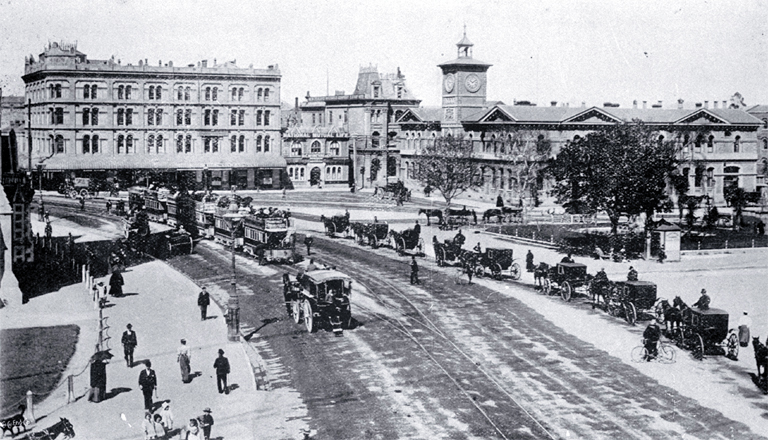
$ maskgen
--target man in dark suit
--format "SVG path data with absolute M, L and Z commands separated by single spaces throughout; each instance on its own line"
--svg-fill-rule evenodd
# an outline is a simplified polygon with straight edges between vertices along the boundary
M 230 372 L 230 366 L 228 360 L 224 355 L 224 350 L 219 348 L 218 352 L 219 356 L 215 361 L 213 367 L 216 369 L 218 393 L 227 393 L 228 395 L 229 391 L 227 384 L 227 376 Z
M 205 321 L 207 318 L 207 308 L 210 303 L 210 299 L 209 294 L 206 289 L 206 287 L 202 287 L 202 289 L 198 297 L 198 306 L 200 307 L 201 315 L 201 320 Z
M 124 349 L 124 356 L 128 367 L 132 367 L 134 359 L 133 356 L 134 350 L 137 345 L 137 338 L 136 333 L 132 330 L 132 326 L 129 322 L 127 325 L 127 330 L 123 333 L 121 341 L 123 345 Z
M 153 402 L 152 395 L 157 386 L 157 381 L 155 372 L 151 368 L 151 363 L 148 359 L 145 363 L 145 369 L 141 371 L 138 382 L 143 394 L 145 410 L 152 411 Z

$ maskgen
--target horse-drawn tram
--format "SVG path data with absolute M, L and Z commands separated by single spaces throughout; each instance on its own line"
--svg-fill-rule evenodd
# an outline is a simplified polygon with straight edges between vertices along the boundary
M 478 276 L 484 276 L 490 274 L 494 279 L 501 280 L 506 276 L 514 280 L 520 280 L 522 271 L 519 264 L 514 262 L 513 253 L 513 249 L 486 248 L 485 252 L 478 253 L 476 258 L 475 273 Z
M 215 217 L 217 206 L 215 198 L 206 202 L 204 197 L 203 201 L 195 201 L 195 219 L 198 230 L 200 236 L 210 239 L 214 237 L 214 231 Z
M 350 277 L 336 270 L 322 269 L 299 274 L 296 281 L 292 281 L 287 273 L 283 275 L 284 291 L 284 297 L 288 313 L 297 324 L 303 322 L 309 333 L 314 332 L 322 325 L 330 327 L 337 336 L 343 336 L 343 328 L 349 328 L 352 320 L 350 299 L 352 292 L 352 281 Z
M 292 263 L 297 261 L 297 255 L 295 249 L 295 235 L 289 225 L 289 220 L 282 215 L 267 217 L 256 215 L 250 215 L 244 218 L 244 228 L 243 251 L 258 259 L 259 263 L 272 262 Z
M 389 227 L 388 223 L 375 221 L 371 223 L 355 222 L 350 223 L 350 228 L 353 232 L 355 239 L 358 244 L 365 244 L 369 245 L 375 249 L 387 242 L 389 233 Z
M 129 214 L 132 214 L 138 210 L 140 210 L 145 204 L 145 188 L 141 187 L 131 187 L 128 191 L 128 202 Z
M 192 236 L 188 233 L 184 231 L 169 231 L 165 235 L 168 253 L 169 256 L 191 254 L 194 248 L 194 242 Z
M 682 310 L 682 321 L 681 326 L 676 333 L 676 343 L 678 347 L 690 350 L 695 358 L 701 360 L 706 355 L 725 355 L 731 359 L 738 359 L 739 343 L 737 331 L 729 328 L 729 316 L 727 312 L 721 309 L 709 308 L 705 310 L 689 307 Z
M 147 190 L 145 194 L 144 204 L 149 220 L 160 223 L 165 223 L 167 220 L 167 199 L 170 192 L 166 189 L 160 189 L 158 190 Z
M 222 244 L 226 246 L 231 246 L 234 239 L 234 247 L 239 250 L 243 245 L 243 221 L 241 221 L 242 215 L 236 212 L 225 209 L 218 208 L 214 217 L 214 241 Z
M 542 291 L 547 294 L 559 294 L 564 301 L 570 301 L 574 294 L 581 294 L 585 295 L 588 293 L 591 276 L 587 274 L 587 266 L 580 263 L 565 263 L 561 262 L 554 267 L 549 267 L 547 275 L 543 280 Z
M 335 215 L 331 217 L 326 217 L 323 215 L 321 215 L 321 221 L 323 222 L 326 234 L 330 237 L 334 237 L 338 234 L 344 234 L 345 238 L 348 234 L 348 231 L 350 226 L 350 222 L 349 220 L 350 216 L 347 211 L 344 215 Z

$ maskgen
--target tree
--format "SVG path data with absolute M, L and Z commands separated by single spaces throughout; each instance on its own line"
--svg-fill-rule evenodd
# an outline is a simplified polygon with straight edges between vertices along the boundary
M 475 156 L 471 142 L 462 138 L 448 136 L 436 138 L 423 147 L 415 157 L 415 177 L 421 183 L 439 191 L 449 205 L 454 198 L 469 189 L 479 187 L 483 183 L 480 164 Z
M 679 220 L 682 220 L 684 208 L 690 187 L 688 176 L 682 174 L 676 169 L 672 171 L 669 177 L 669 182 L 677 197 L 677 203 L 679 218 Z
M 550 164 L 549 172 L 555 179 L 554 192 L 558 200 L 568 208 L 585 208 L 593 212 L 605 211 L 611 220 L 611 233 L 616 234 L 620 216 L 635 216 L 646 213 L 646 228 L 656 211 L 670 210 L 672 206 L 666 191 L 667 183 L 677 164 L 675 142 L 663 141 L 658 132 L 646 126 L 640 120 L 633 123 L 617 125 L 595 131 L 568 143 Z
M 515 189 L 520 196 L 527 194 L 535 187 L 538 178 L 552 150 L 550 140 L 543 135 L 529 130 L 516 130 L 506 132 L 500 137 L 502 146 L 500 152 L 502 159 L 511 165 L 511 170 L 514 174 L 515 184 Z M 493 145 L 495 153 L 498 146 Z
M 734 230 L 738 230 L 741 226 L 743 221 L 743 209 L 747 206 L 750 201 L 750 198 L 748 194 L 743 188 L 734 186 L 725 187 L 724 196 L 726 201 L 733 209 L 734 214 L 733 217 L 733 226 Z

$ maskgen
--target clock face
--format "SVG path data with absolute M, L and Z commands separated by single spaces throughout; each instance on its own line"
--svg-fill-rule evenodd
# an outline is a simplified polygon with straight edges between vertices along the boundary
M 455 75 L 451 73 L 451 74 L 446 75 L 444 79 L 444 88 L 447 93 L 449 93 L 453 91 L 455 84 Z
M 473 93 L 477 92 L 480 88 L 481 83 L 479 78 L 476 74 L 471 74 L 466 77 L 465 84 L 466 89 L 470 92 Z

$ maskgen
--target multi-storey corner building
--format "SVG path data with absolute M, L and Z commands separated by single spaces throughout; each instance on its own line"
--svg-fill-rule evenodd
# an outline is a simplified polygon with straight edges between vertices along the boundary
M 458 58 L 439 65 L 443 73 L 442 90 L 442 106 L 437 108 L 412 108 L 397 118 L 393 126 L 398 134 L 398 173 L 408 184 L 414 184 L 415 157 L 422 145 L 441 135 L 463 136 L 472 143 L 476 156 L 483 161 L 484 186 L 471 196 L 493 200 L 501 193 L 509 202 L 531 197 L 536 191 L 545 190 L 548 182 L 540 175 L 533 176 L 534 185 L 523 185 L 521 175 L 537 168 L 528 166 L 521 157 L 532 155 L 524 146 L 546 141 L 551 147 L 549 154 L 536 160 L 544 160 L 555 155 L 567 142 L 603 127 L 640 120 L 658 130 L 662 138 L 680 142 L 681 172 L 689 177 L 691 195 L 707 195 L 715 204 L 724 204 L 724 188 L 735 185 L 754 192 L 758 187 L 757 165 L 759 153 L 768 148 L 768 134 L 758 139 L 758 134 L 765 122 L 732 105 L 698 104 L 692 109 L 685 109 L 681 100 L 675 108 L 664 108 L 661 102 L 648 107 L 644 101 L 641 107 L 619 108 L 617 104 L 606 103 L 604 107 L 573 107 L 553 104 L 547 107 L 539 107 L 529 102 L 518 102 L 512 105 L 486 100 L 486 71 L 491 65 L 472 58 L 472 44 L 465 35 L 458 45 Z M 526 141 L 509 151 L 510 139 L 522 136 Z
M 764 199 L 768 199 L 768 105 L 755 105 L 746 110 L 749 114 L 759 119 L 762 123 L 757 132 L 758 142 L 757 186 L 763 194 Z
M 46 176 L 117 177 L 125 181 L 134 181 L 137 173 L 153 172 L 163 180 L 173 181 L 183 176 L 189 181 L 202 182 L 206 170 L 214 188 L 277 188 L 282 185 L 286 163 L 280 155 L 280 93 L 281 75 L 277 65 L 261 69 L 237 67 L 233 61 L 221 64 L 204 62 L 176 67 L 172 62 L 151 65 L 145 60 L 133 65 L 113 60 L 91 60 L 72 45 L 52 43 L 36 60 L 32 57 L 25 59 L 25 99 L 31 108 L 32 164 L 44 163 Z
M 417 106 L 420 102 L 407 87 L 404 75 L 400 72 L 389 74 L 380 74 L 375 66 L 360 68 L 356 86 L 353 94 L 338 92 L 334 95 L 317 97 L 307 96 L 306 101 L 297 107 L 287 121 L 284 137 L 283 155 L 286 159 L 289 177 L 295 186 L 324 185 L 348 185 L 352 180 L 359 188 L 385 183 L 388 175 L 396 176 L 395 158 L 390 147 L 395 134 L 390 128 L 390 124 L 410 107 Z

